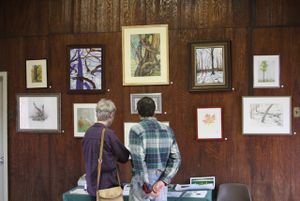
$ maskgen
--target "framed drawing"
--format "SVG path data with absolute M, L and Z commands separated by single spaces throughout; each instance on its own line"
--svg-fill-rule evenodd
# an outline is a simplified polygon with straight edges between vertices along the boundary
M 169 62 L 168 39 L 168 25 L 146 25 L 142 26 L 122 26 L 122 39 L 123 61 L 123 85 L 165 85 L 169 84 Z
M 96 112 L 96 108 L 97 104 L 95 103 L 74 103 L 73 106 L 73 115 L 74 133 L 74 137 L 84 137 L 84 135 L 87 129 L 91 126 L 97 121 Z
M 222 108 L 220 107 L 211 107 L 207 108 L 197 108 L 197 139 L 200 140 L 205 140 L 222 139 Z
M 104 45 L 69 45 L 68 48 L 69 60 L 69 64 L 68 73 L 69 77 L 68 81 L 69 85 L 69 91 L 72 92 L 101 93 L 105 93 L 105 88 L 104 65 Z
M 37 60 L 26 60 L 26 88 L 47 88 L 47 59 L 39 59 Z
M 144 97 L 148 97 L 152 98 L 155 103 L 156 107 L 155 112 L 155 114 L 162 114 L 162 97 L 161 93 L 132 93 L 134 94 L 130 94 L 130 102 L 131 114 L 138 114 L 137 107 L 137 103 L 140 99 Z
M 130 130 L 134 125 L 138 124 L 138 122 L 124 122 L 124 144 L 127 149 L 129 149 L 129 134 Z M 165 121 L 166 122 L 160 122 L 162 123 L 168 126 L 169 126 L 169 122 Z
M 230 45 L 230 41 L 222 41 L 220 42 L 202 42 L 190 43 L 190 47 L 191 63 L 189 72 L 189 91 L 204 91 L 231 90 L 231 66 Z
M 256 88 L 279 88 L 280 86 L 280 56 L 278 55 L 254 55 L 253 60 L 253 87 Z
M 44 94 L 16 94 L 17 102 L 17 132 L 29 132 L 50 133 L 60 133 L 61 129 L 61 121 L 60 123 L 61 115 L 61 97 L 60 93 L 48 93 Z
M 262 96 L 260 97 L 242 97 L 243 134 L 265 135 L 266 134 L 280 134 L 291 135 L 291 96 Z

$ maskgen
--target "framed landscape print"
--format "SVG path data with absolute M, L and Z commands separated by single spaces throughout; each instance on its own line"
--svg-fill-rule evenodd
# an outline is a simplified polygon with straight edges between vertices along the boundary
M 169 84 L 169 67 L 168 32 L 168 25 L 145 25 L 141 26 L 122 26 L 122 40 L 123 62 L 123 85 L 165 85 Z
M 190 43 L 190 52 L 191 58 L 190 63 L 191 63 L 189 72 L 189 91 L 212 91 L 227 90 L 231 90 L 231 66 L 230 45 L 230 41 L 222 41 L 220 42 L 202 42 Z
M 280 86 L 280 56 L 278 55 L 254 55 L 253 60 L 253 87 L 256 88 L 279 88 Z
M 38 59 L 36 60 L 26 60 L 26 88 L 47 88 L 47 59 Z
M 74 137 L 84 137 L 84 135 L 88 128 L 94 124 L 97 120 L 96 113 L 96 108 L 97 104 L 91 103 L 74 103 L 73 106 L 73 115 L 74 133 Z
M 104 60 L 104 45 L 68 45 L 69 62 L 68 73 L 69 77 L 68 81 L 69 85 L 69 92 L 100 93 L 105 93 Z
M 276 134 L 291 135 L 291 96 L 261 96 L 259 97 L 243 97 L 242 100 L 243 134 L 250 135 L 265 135 Z
M 130 94 L 130 100 L 131 114 L 138 114 L 137 107 L 137 103 L 141 98 L 146 97 L 152 98 L 155 103 L 156 108 L 155 109 L 155 114 L 162 114 L 162 98 L 161 93 L 132 93 L 134 94 Z
M 222 108 L 220 107 L 211 107 L 207 108 L 197 108 L 197 139 L 200 140 L 205 140 L 222 139 Z
M 17 94 L 16 99 L 17 97 L 17 132 L 29 132 L 50 133 L 60 133 L 61 129 L 61 125 L 60 121 L 61 117 L 61 97 L 60 93 L 48 93 L 44 94 Z

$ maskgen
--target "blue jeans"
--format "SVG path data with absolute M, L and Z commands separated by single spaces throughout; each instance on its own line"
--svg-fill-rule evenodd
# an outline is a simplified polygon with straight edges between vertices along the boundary
M 167 201 L 167 194 L 168 190 L 167 186 L 162 189 L 159 196 L 153 198 L 151 197 L 143 191 L 142 187 L 144 183 L 143 178 L 139 175 L 134 175 L 131 180 L 130 190 L 129 197 L 129 201 Z M 154 170 L 156 171 L 152 171 L 148 172 L 149 179 L 149 183 L 152 185 L 156 182 L 157 182 L 160 177 L 162 173 L 162 171 L 158 170 Z

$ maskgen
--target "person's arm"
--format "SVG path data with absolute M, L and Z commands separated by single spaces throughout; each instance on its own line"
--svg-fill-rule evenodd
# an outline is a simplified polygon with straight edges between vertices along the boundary
M 126 163 L 128 161 L 129 155 L 130 154 L 128 150 L 123 144 L 117 137 L 114 133 L 114 137 L 111 139 L 112 143 L 112 149 L 114 153 L 115 157 L 116 155 L 116 160 L 121 163 Z

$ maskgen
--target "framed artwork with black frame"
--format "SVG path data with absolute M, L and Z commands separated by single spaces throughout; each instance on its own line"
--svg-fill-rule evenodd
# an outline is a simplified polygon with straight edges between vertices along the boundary
M 231 66 L 230 41 L 211 41 L 213 42 L 205 41 L 200 42 L 194 42 L 189 44 L 190 54 L 191 60 L 190 58 L 189 81 L 189 91 L 218 91 L 231 90 Z
M 43 94 L 39 93 L 33 93 L 31 94 L 16 94 L 17 104 L 17 132 L 22 132 L 43 133 L 61 133 L 61 93 L 47 93 Z
M 74 92 L 74 93 L 78 92 L 83 93 L 103 93 L 105 92 L 104 55 L 104 45 L 67 45 L 69 60 L 68 74 L 69 76 L 68 82 L 69 88 L 69 92 Z
M 27 59 L 26 62 L 26 88 L 30 89 L 35 88 L 46 88 L 48 87 L 47 74 L 47 59 Z

